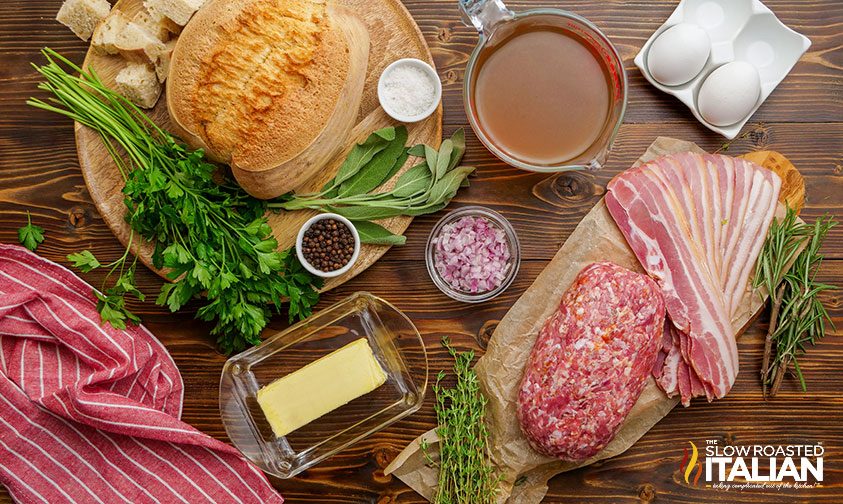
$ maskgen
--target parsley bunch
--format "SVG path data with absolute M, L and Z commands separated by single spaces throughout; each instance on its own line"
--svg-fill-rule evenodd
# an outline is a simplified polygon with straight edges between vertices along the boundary
M 190 151 L 125 98 L 105 87 L 93 69 L 86 72 L 52 50 L 44 49 L 48 64 L 35 69 L 47 79 L 38 87 L 53 94 L 49 102 L 30 98 L 30 105 L 67 116 L 99 133 L 125 180 L 124 201 L 127 211 L 126 219 L 134 233 L 155 244 L 152 259 L 155 267 L 168 269 L 167 277 L 174 281 L 163 286 L 155 302 L 177 312 L 191 300 L 204 298 L 204 305 L 197 310 L 196 318 L 217 323 L 212 330 L 222 351 L 230 353 L 260 342 L 260 332 L 267 325 L 273 309 L 280 310 L 283 300 L 289 300 L 290 320 L 307 317 L 318 300 L 319 280 L 312 276 L 300 265 L 291 249 L 280 251 L 265 216 L 266 203 L 250 196 L 228 179 L 216 181 L 217 167 L 207 161 L 202 150 Z M 97 295 L 102 318 L 116 327 L 125 327 L 125 320 L 136 322 L 137 318 L 125 309 L 125 296 L 130 293 L 143 301 L 143 294 L 134 286 L 135 259 L 130 258 L 131 237 L 125 254 L 109 266 L 119 275 L 113 285 Z M 99 267 L 100 263 L 88 250 L 67 257 L 85 272 Z M 80 75 L 69 74 L 59 63 Z

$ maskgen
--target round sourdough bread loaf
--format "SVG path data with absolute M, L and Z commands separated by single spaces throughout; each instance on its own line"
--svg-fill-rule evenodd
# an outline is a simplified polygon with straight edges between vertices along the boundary
M 254 197 L 273 198 L 301 186 L 343 148 L 358 114 L 368 60 L 369 36 L 363 23 L 345 9 L 316 0 L 213 0 L 196 14 L 184 30 L 174 50 L 167 86 L 167 105 L 175 130 L 192 148 L 203 148 L 212 160 L 229 164 L 238 182 Z

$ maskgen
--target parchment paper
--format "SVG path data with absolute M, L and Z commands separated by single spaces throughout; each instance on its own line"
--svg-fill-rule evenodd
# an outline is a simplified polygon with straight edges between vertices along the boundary
M 511 504 L 538 504 L 547 492 L 547 481 L 554 475 L 621 454 L 629 448 L 679 403 L 679 398 L 668 398 L 650 377 L 640 397 L 631 410 L 617 435 L 600 453 L 582 463 L 567 463 L 541 455 L 531 448 L 522 433 L 516 415 L 516 401 L 523 370 L 539 331 L 547 319 L 557 308 L 563 294 L 581 269 L 594 261 L 610 261 L 634 271 L 644 272 L 601 199 L 583 219 L 548 265 L 508 312 L 494 331 L 485 354 L 475 365 L 482 389 L 488 400 L 487 419 L 490 435 L 490 457 L 502 476 L 497 502 Z M 437 436 L 432 429 L 408 445 L 384 471 L 393 474 L 430 501 L 437 481 L 437 469 L 427 466 L 419 443 L 423 438 L 431 445 L 427 450 L 435 460 Z M 636 165 L 666 154 L 690 151 L 705 152 L 692 143 L 660 136 L 637 161 Z M 736 334 L 741 333 L 762 306 L 761 298 L 747 289 L 740 309 L 732 322 Z

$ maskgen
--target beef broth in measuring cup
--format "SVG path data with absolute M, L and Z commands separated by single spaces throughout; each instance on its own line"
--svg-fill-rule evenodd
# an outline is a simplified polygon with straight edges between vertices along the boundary
M 568 12 L 552 9 L 538 9 L 516 14 L 510 11 L 498 0 L 461 0 L 460 5 L 465 15 L 480 32 L 480 42 L 469 60 L 465 81 L 465 106 L 473 129 L 489 150 L 502 160 L 514 166 L 534 171 L 561 171 L 601 167 L 622 120 L 626 102 L 626 77 L 620 56 L 605 36 L 586 20 Z

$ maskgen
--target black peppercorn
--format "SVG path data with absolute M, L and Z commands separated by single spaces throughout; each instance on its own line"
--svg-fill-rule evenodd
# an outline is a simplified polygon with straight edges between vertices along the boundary
M 343 223 L 334 219 L 329 218 L 316 221 L 304 233 L 302 243 L 302 254 L 307 262 L 317 270 L 327 272 L 339 270 L 350 262 L 354 251 L 354 237 L 350 229 Z

